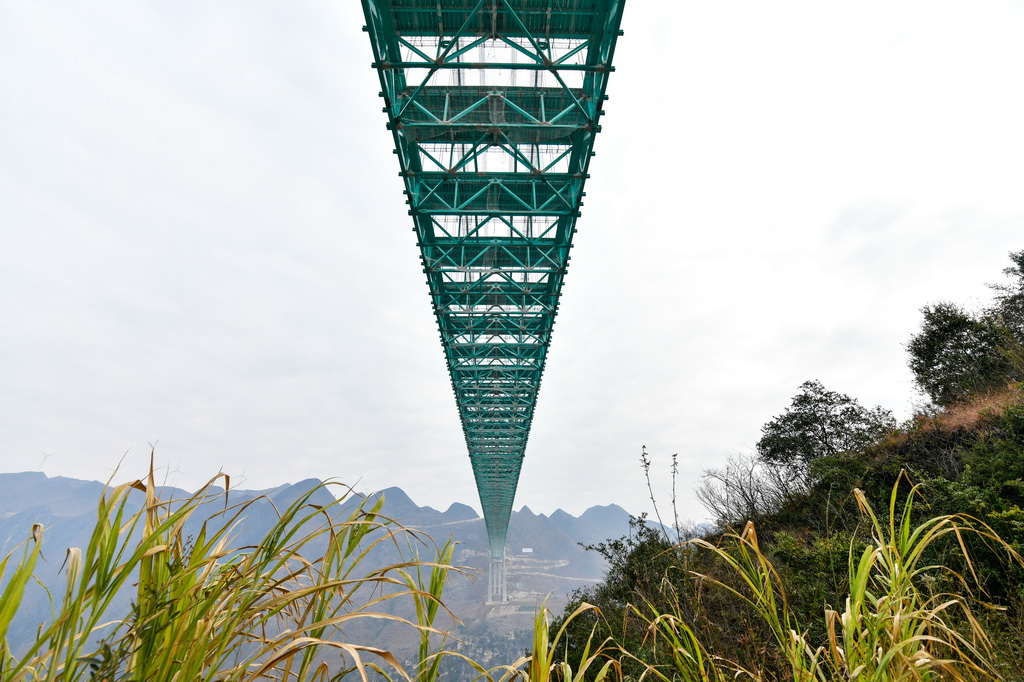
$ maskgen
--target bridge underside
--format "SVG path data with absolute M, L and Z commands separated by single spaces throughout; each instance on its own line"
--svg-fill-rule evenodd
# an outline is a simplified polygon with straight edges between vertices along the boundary
M 623 0 L 362 0 L 377 69 L 409 206 L 485 518 L 493 561 L 503 560 L 506 533 L 582 200 L 621 18 Z

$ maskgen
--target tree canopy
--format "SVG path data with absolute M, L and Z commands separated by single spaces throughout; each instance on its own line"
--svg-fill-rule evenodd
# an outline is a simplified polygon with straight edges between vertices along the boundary
M 908 343 L 909 364 L 919 388 L 938 406 L 944 407 L 1024 378 L 1024 255 L 1024 250 L 1009 254 L 1013 265 L 1003 270 L 1010 282 L 990 285 L 995 292 L 994 303 L 976 314 L 953 302 L 941 302 L 922 308 L 923 320 L 921 329 Z
M 858 401 L 844 394 L 828 390 L 819 381 L 808 381 L 801 385 L 789 408 L 762 427 L 762 437 L 755 446 L 760 459 L 772 464 L 805 468 L 815 459 L 861 450 L 879 439 L 896 427 L 896 422 L 891 412 L 877 406 L 870 409 L 861 406 Z
M 921 309 L 924 317 L 921 330 L 913 336 L 907 347 L 910 368 L 920 389 L 937 405 L 946 406 L 1005 383 L 1013 369 L 1001 350 L 1001 342 L 1006 333 L 993 316 L 972 314 L 954 303 L 941 302 Z

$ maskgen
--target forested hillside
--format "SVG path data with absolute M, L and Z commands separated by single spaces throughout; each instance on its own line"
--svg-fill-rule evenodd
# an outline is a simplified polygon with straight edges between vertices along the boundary
M 638 674 L 650 663 L 681 669 L 673 655 L 696 649 L 719 659 L 718 669 L 744 669 L 782 680 L 794 676 L 793 633 L 804 636 L 807 651 L 819 650 L 852 678 L 859 674 L 851 664 L 855 617 L 866 604 L 881 612 L 896 583 L 906 578 L 905 594 L 920 600 L 911 607 L 922 625 L 904 635 L 915 642 L 906 646 L 898 640 L 901 615 L 876 618 L 879 657 L 885 641 L 911 656 L 908 671 L 931 669 L 935 659 L 993 660 L 994 666 L 950 665 L 941 676 L 1024 678 L 1024 572 L 1018 559 L 1024 545 L 1024 251 L 1014 252 L 989 305 L 973 310 L 957 302 L 937 302 L 923 307 L 923 324 L 907 343 L 908 361 L 923 401 L 915 416 L 901 424 L 884 407 L 869 407 L 814 380 L 800 386 L 790 405 L 764 425 L 754 453 L 732 457 L 724 468 L 706 471 L 698 495 L 719 525 L 715 532 L 693 543 L 652 530 L 639 518 L 629 536 L 595 546 L 613 566 L 603 584 L 577 592 L 561 620 L 583 602 L 599 606 L 603 617 L 571 618 L 559 647 L 569 660 L 578 660 L 590 630 L 596 623 L 598 638 L 612 637 L 629 653 L 622 665 Z M 703 645 L 694 649 L 666 639 L 666 628 L 689 633 Z M 877 576 L 861 585 L 857 562 L 877 562 Z M 889 557 L 898 554 L 914 570 L 900 577 Z M 783 614 L 776 624 L 769 614 Z

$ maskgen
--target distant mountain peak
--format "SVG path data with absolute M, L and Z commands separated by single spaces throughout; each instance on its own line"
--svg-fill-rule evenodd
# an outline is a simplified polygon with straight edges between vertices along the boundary
M 446 519 L 451 518 L 451 520 L 470 520 L 480 518 L 475 509 L 467 505 L 457 502 L 451 504 L 443 514 Z
M 23 472 L 0 473 L 0 477 L 19 477 L 25 480 L 34 480 L 38 481 L 45 480 L 48 478 L 44 472 L 40 471 L 25 471 Z
M 323 481 L 317 478 L 307 478 L 309 479 L 304 479 L 293 484 L 294 487 L 305 490 L 310 490 L 314 488 L 319 487 L 323 485 Z
M 579 518 L 583 519 L 589 517 L 600 516 L 602 517 L 611 515 L 620 516 L 624 514 L 628 514 L 628 512 L 620 506 L 616 504 L 610 504 L 606 505 L 596 505 L 589 508 L 584 511 Z

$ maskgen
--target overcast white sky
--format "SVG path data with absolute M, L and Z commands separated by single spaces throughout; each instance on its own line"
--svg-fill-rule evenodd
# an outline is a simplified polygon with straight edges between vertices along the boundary
M 124 476 L 141 474 L 153 442 L 158 462 L 178 485 L 193 487 L 222 469 L 259 489 L 309 477 L 341 479 L 368 491 L 397 484 L 420 503 L 445 509 L 453 500 L 479 505 L 433 318 L 356 0 L 0 2 L 0 471 L 43 470 L 48 474 L 105 480 L 125 452 Z M 919 307 L 943 299 L 981 303 L 1024 237 L 1024 1 L 672 1 L 632 0 L 627 4 L 607 108 L 516 503 L 544 513 L 616 502 L 636 514 L 649 506 L 637 455 L 646 443 L 663 478 L 672 452 L 681 454 L 684 517 L 703 516 L 690 492 L 702 469 L 755 445 L 761 425 L 785 409 L 800 383 L 810 379 L 906 417 L 915 398 L 902 346 L 920 322 Z

